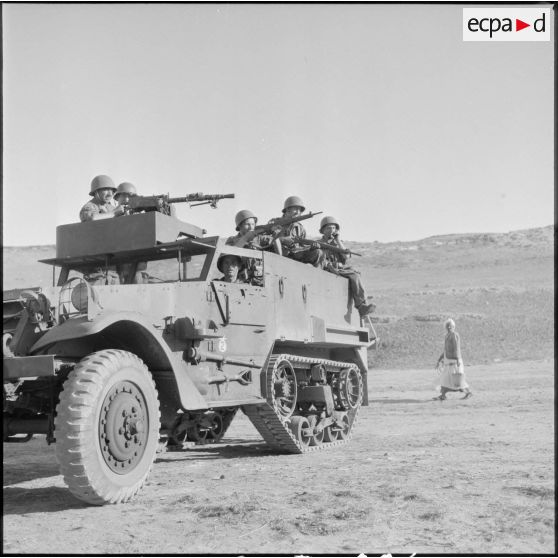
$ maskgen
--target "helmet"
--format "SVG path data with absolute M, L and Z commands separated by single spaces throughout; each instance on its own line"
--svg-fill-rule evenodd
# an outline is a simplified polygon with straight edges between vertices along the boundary
M 99 175 L 95 177 L 91 182 L 91 186 L 89 195 L 93 196 L 96 191 L 100 189 L 109 188 L 115 192 L 116 188 L 113 181 L 109 176 L 105 175 Z
M 301 207 L 301 211 L 304 212 L 305 208 L 304 203 L 300 197 L 296 196 L 291 196 L 286 199 L 284 203 L 284 207 L 282 211 L 283 213 L 287 210 L 286 209 L 290 207 L 295 206 Z
M 122 194 L 136 195 L 137 193 L 135 186 L 132 183 L 128 182 L 123 182 L 117 187 L 116 192 L 113 197 L 117 200 L 121 193 Z
M 338 230 L 340 229 L 340 225 L 336 218 L 332 216 L 326 216 L 321 220 L 320 225 L 320 232 L 321 234 L 322 230 L 326 225 L 331 224 L 336 225 Z
M 257 224 L 257 217 L 252 211 L 248 210 L 242 210 L 237 213 L 235 218 L 236 230 L 238 231 L 241 223 L 245 220 L 249 218 L 254 218 Z
M 241 257 L 233 254 L 224 254 L 219 257 L 219 258 L 217 262 L 217 266 L 218 270 L 224 273 L 224 271 L 222 267 L 223 263 L 226 258 L 234 258 L 237 260 L 239 267 L 241 267 L 242 261 Z

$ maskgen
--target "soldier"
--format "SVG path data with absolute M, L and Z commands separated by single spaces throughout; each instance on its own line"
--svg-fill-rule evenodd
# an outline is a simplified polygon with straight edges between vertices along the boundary
M 89 195 L 94 198 L 86 203 L 80 211 L 79 217 L 82 222 L 110 218 L 124 214 L 124 209 L 116 204 L 113 198 L 116 188 L 111 178 L 106 175 L 98 175 L 92 179 Z M 115 266 L 109 266 L 106 269 L 98 266 L 94 266 L 89 268 L 84 269 L 84 277 L 91 285 L 112 285 L 120 283 L 119 275 Z
M 244 239 L 243 237 L 255 229 L 258 219 L 256 215 L 251 210 L 241 210 L 236 215 L 235 220 L 237 235 L 229 237 L 226 242 L 227 245 L 232 245 L 244 248 L 257 249 L 261 249 L 258 240 L 258 236 L 256 236 L 251 239 Z
M 147 267 L 147 262 L 143 261 L 144 262 L 137 262 L 135 269 L 135 273 L 130 278 L 135 264 L 129 263 L 122 263 L 117 266 L 117 270 L 121 284 L 143 284 L 148 283 L 148 275 L 146 271 Z M 114 200 L 125 209 L 125 214 L 127 215 L 131 214 L 128 205 L 130 198 L 137 195 L 136 187 L 131 182 L 123 182 L 118 186 L 114 195 Z
M 131 197 L 137 195 L 136 187 L 132 183 L 128 182 L 123 182 L 118 186 L 114 195 L 114 199 L 120 206 L 124 206 L 125 210 L 128 204 Z
M 326 261 L 324 267 L 326 271 L 348 278 L 349 282 L 349 289 L 356 309 L 358 310 L 361 317 L 365 316 L 373 312 L 376 306 L 373 303 L 367 304 L 367 297 L 360 276 L 359 272 L 346 265 L 347 259 L 347 255 L 325 249 L 326 255 Z M 320 232 L 322 235 L 322 241 L 333 246 L 344 250 L 346 249 L 339 236 L 340 224 L 333 216 L 326 216 L 321 220 L 320 227 Z
M 256 250 L 264 250 L 270 248 L 272 239 L 269 235 L 259 234 L 250 239 L 248 233 L 255 230 L 258 218 L 251 210 L 240 210 L 235 217 L 236 230 L 238 234 L 227 239 L 226 244 Z M 255 286 L 263 286 L 263 271 L 261 261 L 254 258 L 247 258 L 246 264 L 243 271 L 245 275 L 245 279 Z
M 296 222 L 289 225 L 281 227 L 276 233 L 280 241 L 283 248 L 283 254 L 291 258 L 304 263 L 309 263 L 317 267 L 322 267 L 325 259 L 325 255 L 317 243 L 306 246 L 297 243 L 297 239 L 306 239 L 306 232 L 301 222 Z M 303 213 L 305 209 L 303 201 L 297 196 L 290 196 L 285 200 L 282 212 L 284 217 L 292 218 L 297 217 Z M 272 219 L 269 223 L 273 223 Z
M 239 283 L 246 282 L 241 279 L 240 272 L 242 261 L 239 256 L 231 254 L 221 255 L 217 263 L 218 269 L 225 275 L 217 280 L 230 283 Z
M 116 188 L 111 178 L 105 175 L 98 175 L 92 179 L 89 195 L 94 198 L 86 203 L 82 208 L 79 215 L 81 222 L 110 218 L 124 214 L 125 210 L 122 206 L 116 205 L 113 199 Z

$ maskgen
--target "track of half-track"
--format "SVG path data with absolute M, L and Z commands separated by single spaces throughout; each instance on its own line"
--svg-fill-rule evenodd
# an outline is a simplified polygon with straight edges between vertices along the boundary
M 265 373 L 266 387 L 266 404 L 245 406 L 243 410 L 266 442 L 275 450 L 286 453 L 304 453 L 312 451 L 322 450 L 346 444 L 350 439 L 356 423 L 361 401 L 356 408 L 346 412 L 349 420 L 349 431 L 343 439 L 322 443 L 318 445 L 304 445 L 297 439 L 289 427 L 292 416 L 286 419 L 275 411 L 273 395 L 273 372 L 277 363 L 284 359 L 289 360 L 294 368 L 307 368 L 319 364 L 325 367 L 327 372 L 339 372 L 344 369 L 351 368 L 357 368 L 354 363 L 312 358 L 286 354 L 275 354 L 270 357 Z

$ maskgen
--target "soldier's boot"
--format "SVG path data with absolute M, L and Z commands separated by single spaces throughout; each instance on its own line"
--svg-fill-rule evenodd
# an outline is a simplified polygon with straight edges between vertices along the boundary
M 371 313 L 375 310 L 376 306 L 376 305 L 372 303 L 366 304 L 364 303 L 357 307 L 357 308 L 361 317 L 363 317 Z

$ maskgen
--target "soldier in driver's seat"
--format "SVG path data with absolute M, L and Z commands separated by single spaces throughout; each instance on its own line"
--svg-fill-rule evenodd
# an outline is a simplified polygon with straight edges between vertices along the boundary
M 217 263 L 217 268 L 225 275 L 217 280 L 230 283 L 245 283 L 240 272 L 242 265 L 242 260 L 239 256 L 231 254 L 221 255 Z

